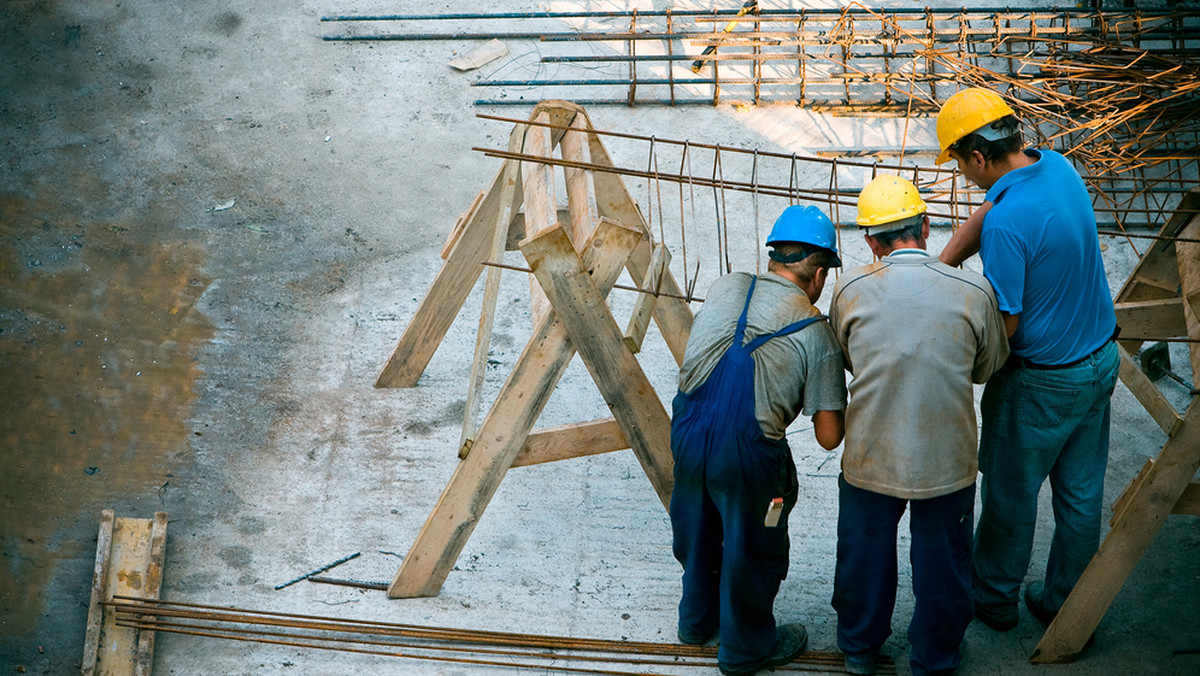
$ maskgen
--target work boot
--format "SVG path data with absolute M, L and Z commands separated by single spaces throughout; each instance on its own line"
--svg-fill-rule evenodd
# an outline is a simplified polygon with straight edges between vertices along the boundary
M 878 653 L 874 651 L 860 654 L 844 654 L 844 668 L 847 673 L 859 675 L 868 675 L 874 673 Z
M 761 669 L 784 665 L 792 661 L 805 650 L 808 640 L 806 629 L 802 624 L 796 623 L 776 626 L 776 637 L 774 647 L 764 664 L 746 669 L 737 669 L 718 664 L 720 672 L 725 676 L 750 676 Z
M 713 638 L 716 633 L 716 628 L 705 631 L 698 632 L 688 631 L 681 626 L 677 628 L 677 637 L 681 643 L 689 645 L 702 645 L 707 643 Z
M 1058 611 L 1049 609 L 1045 604 L 1044 582 L 1032 582 L 1026 586 L 1024 594 L 1024 602 L 1031 614 L 1039 621 L 1048 626 L 1055 618 Z M 1094 632 L 1088 639 L 1082 649 L 1086 650 L 1095 644 Z
M 974 617 L 992 629 L 1001 632 L 1006 632 L 1016 627 L 1018 623 L 1018 611 L 1016 604 L 996 606 L 987 606 L 974 602 Z

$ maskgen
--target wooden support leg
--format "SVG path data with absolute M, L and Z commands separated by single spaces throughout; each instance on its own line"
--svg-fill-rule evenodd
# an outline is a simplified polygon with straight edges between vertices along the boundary
M 670 251 L 660 243 L 655 249 L 648 269 L 641 286 L 642 292 L 638 296 L 625 333 L 624 341 L 628 349 L 635 354 L 639 352 L 657 301 L 656 295 L 660 289 L 661 282 L 671 260 Z
M 526 236 L 533 236 L 548 229 L 557 224 L 557 214 L 554 179 L 551 166 L 534 162 L 521 162 L 521 172 L 523 183 Z M 531 126 L 526 133 L 523 153 L 550 158 L 552 150 L 549 128 L 539 126 Z M 549 312 L 548 304 L 540 287 L 530 278 L 531 317 L 534 326 L 538 325 Z M 534 121 L 545 124 L 551 120 L 547 112 L 537 115 Z
M 538 326 L 481 426 L 476 440 L 468 456 L 459 464 L 388 589 L 391 598 L 430 596 L 437 594 L 491 498 L 495 493 L 575 352 L 575 348 L 561 323 L 552 313 Z M 586 265 L 602 294 L 609 291 L 642 233 L 603 218 L 583 252 Z
M 523 242 L 522 250 L 563 325 L 604 397 L 665 507 L 669 509 L 673 478 L 673 461 L 670 448 L 670 420 L 657 393 L 647 379 L 636 358 L 624 345 L 622 332 L 610 314 L 603 294 L 595 287 L 582 261 L 576 253 L 564 229 L 560 226 Z
M 1120 359 L 1119 376 L 1121 380 L 1168 436 L 1173 436 L 1182 423 L 1181 417 L 1161 392 L 1135 362 L 1122 346 L 1118 344 L 1118 351 Z
M 481 262 L 487 259 L 492 246 L 494 229 L 502 203 L 503 187 L 509 162 L 505 162 L 495 178 L 482 203 L 468 221 L 445 263 L 439 271 L 396 347 L 375 382 L 375 387 L 414 387 L 470 292 L 482 271 Z
M 464 419 L 460 443 L 460 457 L 464 455 L 473 441 L 476 432 L 480 403 L 479 395 L 483 385 L 487 366 L 487 356 L 490 349 L 495 310 L 501 281 L 501 268 L 489 267 L 486 274 L 485 286 L 476 338 L 476 345 L 464 411 Z M 503 262 L 508 229 L 512 219 L 511 207 L 520 174 L 515 163 L 508 163 L 502 184 L 500 200 L 501 207 L 498 211 L 491 249 L 488 255 L 488 260 L 495 263 Z M 522 148 L 527 127 L 518 124 L 510 134 L 509 150 Z

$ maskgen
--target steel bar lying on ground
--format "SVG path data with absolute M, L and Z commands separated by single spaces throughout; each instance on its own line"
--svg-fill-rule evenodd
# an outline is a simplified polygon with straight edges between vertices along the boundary
M 576 673 L 611 674 L 694 673 L 698 668 L 710 672 L 716 665 L 716 647 L 594 639 L 446 628 L 262 611 L 116 596 L 109 604 L 119 626 L 189 635 L 431 661 Z M 841 667 L 841 654 L 810 651 L 780 669 L 790 671 L 825 671 Z M 894 663 L 881 657 L 877 673 L 895 673 Z

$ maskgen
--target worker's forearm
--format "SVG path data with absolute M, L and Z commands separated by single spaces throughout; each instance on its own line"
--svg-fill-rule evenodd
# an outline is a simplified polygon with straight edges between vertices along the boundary
M 980 250 L 982 228 L 984 217 L 993 204 L 985 201 L 981 207 L 971 214 L 955 233 L 939 256 L 939 260 L 947 265 L 958 266 Z
M 1010 338 L 1014 335 L 1019 325 L 1019 314 L 1013 315 L 1002 313 L 1004 320 L 1007 337 Z
M 842 442 L 844 435 L 844 416 L 842 411 L 821 410 L 816 412 L 812 418 L 816 438 L 819 444 L 826 450 L 833 450 Z

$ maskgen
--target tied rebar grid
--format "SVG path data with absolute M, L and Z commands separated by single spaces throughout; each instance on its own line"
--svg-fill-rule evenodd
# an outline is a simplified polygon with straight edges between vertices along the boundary
M 713 208 L 705 212 L 717 222 L 718 260 L 728 260 L 726 193 L 749 194 L 751 210 L 758 214 L 758 198 L 781 198 L 777 204 L 814 203 L 824 207 L 836 222 L 852 222 L 860 188 L 881 172 L 905 176 L 917 186 L 927 204 L 933 225 L 955 227 L 983 202 L 983 191 L 967 186 L 959 173 L 953 168 L 839 158 L 805 156 L 605 130 L 595 129 L 588 132 L 607 139 L 635 142 L 634 156 L 645 154 L 645 168 L 613 166 L 479 147 L 473 149 L 490 157 L 615 174 L 647 182 L 646 213 L 652 223 L 657 216 L 661 233 L 663 212 L 674 213 L 675 208 L 663 208 L 663 182 L 677 187 L 679 245 L 687 253 L 686 230 L 696 227 L 696 190 L 711 190 Z M 1135 187 L 1103 188 L 1106 177 L 1086 174 L 1082 178 L 1090 186 L 1096 213 L 1102 227 L 1117 228 L 1103 233 L 1123 236 L 1128 241 L 1154 236 L 1127 229 L 1164 223 L 1174 212 L 1184 191 L 1200 188 L 1200 179 L 1172 178 L 1175 190 L 1154 196 L 1159 203 L 1146 207 L 1110 205 L 1110 201 L 1128 201 L 1146 191 Z M 476 117 L 519 125 L 539 126 L 565 131 L 564 126 L 480 113 Z M 683 205 L 693 205 L 689 213 Z
M 113 612 L 117 627 L 214 638 L 456 664 L 543 670 L 553 673 L 611 674 L 616 676 L 709 673 L 716 667 L 716 647 L 596 639 L 478 630 L 470 630 L 254 610 L 117 596 L 105 605 Z M 791 663 L 775 669 L 795 672 L 836 670 L 842 666 L 842 656 L 836 653 L 808 651 Z M 876 673 L 895 674 L 895 668 L 890 659 L 881 656 Z
M 766 9 L 744 17 L 726 34 L 736 11 L 666 10 L 595 12 L 539 12 L 492 14 L 336 16 L 322 18 L 346 26 L 384 22 L 487 21 L 488 27 L 538 19 L 572 23 L 575 30 L 418 33 L 353 33 L 325 36 L 330 40 L 528 39 L 557 44 L 586 43 L 594 54 L 543 55 L 540 61 L 602 70 L 605 76 L 563 77 L 557 73 L 530 79 L 480 79 L 475 85 L 502 89 L 499 98 L 477 100 L 480 105 L 529 105 L 542 97 L 518 97 L 518 90 L 546 90 L 584 105 L 758 105 L 787 104 L 848 115 L 922 116 L 935 112 L 946 98 L 963 86 L 985 86 L 1002 92 L 1023 119 L 1033 144 L 1073 155 L 1095 178 L 1090 182 L 1104 206 L 1124 213 L 1120 221 L 1170 209 L 1200 170 L 1200 59 L 1200 11 L 1183 9 L 1137 10 L 964 8 L 960 10 L 908 9 L 876 10 L 854 3 L 844 8 L 800 10 Z M 624 96 L 588 97 L 616 86 Z M 697 73 L 675 71 L 695 61 Z

